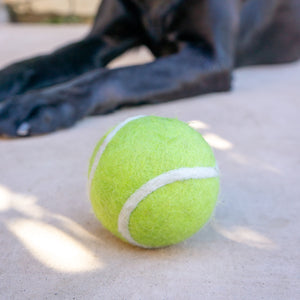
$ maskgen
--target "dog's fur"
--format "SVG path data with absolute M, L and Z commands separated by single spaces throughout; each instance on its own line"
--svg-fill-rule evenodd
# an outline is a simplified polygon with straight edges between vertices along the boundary
M 212 92 L 225 91 L 230 89 L 232 71 L 234 67 L 255 64 L 268 64 L 289 62 L 300 58 L 300 0 L 103 0 L 98 11 L 93 27 L 85 39 L 57 50 L 51 54 L 37 57 L 11 65 L 0 71 L 0 135 L 12 136 L 41 134 L 70 126 L 86 115 L 107 113 L 125 105 L 160 102 Z M 104 68 L 109 62 L 127 50 L 141 45 L 147 46 L 157 59 L 153 63 L 109 70 Z

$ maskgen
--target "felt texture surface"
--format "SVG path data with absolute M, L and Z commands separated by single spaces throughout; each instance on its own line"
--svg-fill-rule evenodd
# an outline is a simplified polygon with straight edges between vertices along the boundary
M 133 193 L 150 180 L 164 173 L 181 168 L 206 167 L 214 167 L 216 163 L 212 150 L 199 133 L 183 122 L 175 119 L 148 116 L 131 121 L 121 128 L 107 145 L 101 157 L 91 182 L 90 195 L 94 210 L 96 215 L 103 225 L 119 238 L 125 240 L 118 230 L 118 219 L 122 208 L 127 200 Z M 217 177 L 207 179 L 191 179 L 184 182 L 176 182 L 165 186 L 155 191 L 144 199 L 131 214 L 129 225 L 129 231 L 136 242 L 147 247 L 156 247 L 165 246 L 177 243 L 189 237 L 199 230 L 207 221 L 213 212 L 219 191 L 219 181 Z M 104 139 L 102 138 L 96 147 L 91 160 L 91 166 L 97 152 Z
M 127 108 L 110 115 L 87 118 L 70 129 L 32 139 L 0 140 L 0 299 L 164 299 L 208 299 L 217 300 L 240 299 L 246 300 L 261 299 L 297 299 L 299 294 L 300 164 L 300 134 L 299 112 L 300 62 L 283 65 L 250 67 L 234 71 L 233 92 L 207 95 L 160 104 Z M 102 226 L 93 213 L 87 192 L 87 165 L 96 143 L 107 130 L 131 116 L 149 114 L 175 118 L 188 122 L 201 133 L 213 149 L 221 171 L 221 190 L 219 203 L 212 221 L 190 239 L 171 247 L 153 250 L 147 250 L 132 246 L 117 239 Z M 65 42 L 83 37 L 88 28 L 84 26 L 15 26 L 0 26 L 0 65 L 3 66 L 15 60 L 50 51 Z M 126 55 L 113 65 L 136 63 L 144 59 L 149 60 L 148 52 L 144 49 Z

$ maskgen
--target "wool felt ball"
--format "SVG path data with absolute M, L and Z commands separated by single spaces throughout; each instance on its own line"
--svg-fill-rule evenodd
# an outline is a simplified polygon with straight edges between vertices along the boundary
M 217 201 L 219 189 L 219 174 L 214 155 L 210 147 L 199 133 L 183 122 L 173 119 L 151 116 L 138 116 L 126 120 L 108 132 L 99 142 L 96 146 L 90 161 L 89 172 L 89 190 L 91 202 L 96 216 L 108 230 L 121 239 L 134 245 L 146 248 L 158 248 L 178 243 L 188 238 L 197 232 L 210 218 L 213 212 Z

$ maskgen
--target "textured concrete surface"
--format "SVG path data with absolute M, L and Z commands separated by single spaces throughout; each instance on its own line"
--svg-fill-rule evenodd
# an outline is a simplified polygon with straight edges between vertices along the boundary
M 110 115 L 87 118 L 71 129 L 36 138 L 16 140 L 0 140 L 0 299 L 299 299 L 300 259 L 299 255 L 300 239 L 299 230 L 300 189 L 299 185 L 300 173 L 300 62 L 294 64 L 245 68 L 235 72 L 233 92 L 207 95 L 161 104 L 127 108 Z M 112 126 L 128 117 L 141 114 L 152 114 L 177 118 L 190 123 L 201 132 L 214 149 L 222 173 L 220 201 L 212 221 L 200 232 L 185 242 L 175 246 L 158 250 L 143 250 L 128 245 L 118 240 L 105 230 L 93 215 L 87 194 L 86 183 L 88 161 L 96 141 Z M 86 33 L 86 27 L 30 27 L 0 27 L 0 62 L 2 66 L 16 59 L 52 49 L 64 41 L 76 39 Z M 151 57 L 143 50 L 123 57 L 118 63 L 122 64 Z M 28 40 L 25 44 L 22 38 L 25 34 Z

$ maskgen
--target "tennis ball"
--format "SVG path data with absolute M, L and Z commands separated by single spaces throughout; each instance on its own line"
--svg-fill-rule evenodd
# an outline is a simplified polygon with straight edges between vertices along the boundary
M 90 198 L 96 216 L 104 226 L 117 237 L 134 245 L 146 248 L 156 248 L 175 244 L 184 240 L 196 233 L 209 219 L 213 212 L 217 200 L 219 189 L 218 169 L 212 150 L 199 133 L 185 123 L 175 119 L 164 118 L 152 116 L 138 116 L 126 120 L 107 133 L 98 143 L 90 160 L 89 179 Z

